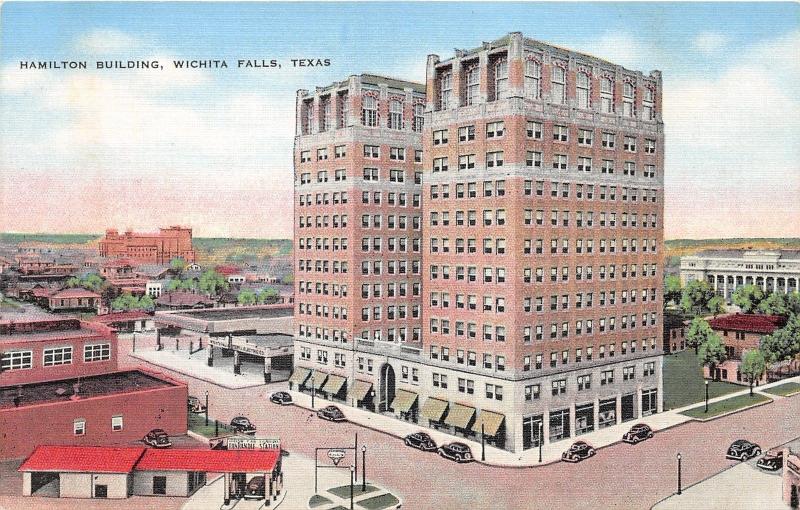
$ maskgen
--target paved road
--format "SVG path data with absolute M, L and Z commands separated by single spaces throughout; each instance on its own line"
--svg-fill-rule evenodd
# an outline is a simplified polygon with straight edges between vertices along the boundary
M 724 458 L 726 447 L 736 438 L 748 438 L 767 448 L 800 437 L 800 396 L 780 399 L 774 403 L 706 423 L 693 422 L 658 433 L 653 439 L 635 446 L 621 444 L 600 450 L 594 458 L 576 465 L 562 463 L 536 468 L 498 468 L 475 464 L 459 465 L 435 456 L 404 447 L 400 440 L 384 434 L 347 423 L 335 424 L 320 421 L 308 411 L 292 406 L 280 407 L 267 402 L 268 391 L 264 387 L 235 390 L 228 390 L 180 375 L 171 374 L 188 381 L 190 394 L 200 395 L 209 390 L 211 415 L 223 421 L 240 414 L 249 417 L 263 434 L 280 436 L 288 451 L 313 457 L 315 446 L 338 446 L 351 443 L 354 433 L 359 432 L 359 444 L 368 444 L 367 478 L 399 494 L 409 509 L 460 508 L 479 509 L 585 508 L 646 509 L 676 490 L 676 453 L 683 453 L 683 481 L 686 486 L 706 478 L 733 464 Z M 125 351 L 130 342 L 120 343 L 120 361 L 126 363 Z

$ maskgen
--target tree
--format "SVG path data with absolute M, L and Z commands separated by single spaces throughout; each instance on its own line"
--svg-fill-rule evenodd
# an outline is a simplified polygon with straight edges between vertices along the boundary
M 79 287 L 80 285 L 80 279 L 76 277 L 73 276 L 68 279 L 65 283 L 66 287 L 70 288 Z
M 111 305 L 112 309 L 115 310 L 126 311 L 134 309 L 138 306 L 139 301 L 136 297 L 129 293 L 124 293 L 112 300 Z
M 787 294 L 786 295 L 786 304 L 789 314 L 800 315 L 800 293 L 796 292 L 792 292 Z
M 699 346 L 708 341 L 711 337 L 717 335 L 711 328 L 707 321 L 699 317 L 695 317 L 691 322 L 687 333 L 686 340 L 687 345 L 694 348 L 697 355 Z
M 690 313 L 697 315 L 707 308 L 708 302 L 713 298 L 715 294 L 713 289 L 708 282 L 700 280 L 693 280 L 684 287 L 681 298 L 680 306 L 686 313 Z
M 680 278 L 676 275 L 671 275 L 666 277 L 664 287 L 664 303 L 666 304 L 672 302 L 677 304 L 680 300 L 682 296 L 681 295 L 682 290 Z
M 292 275 L 291 273 L 286 275 L 281 279 L 281 283 L 285 285 L 292 285 L 294 281 L 293 273 Z
M 725 301 L 721 296 L 716 295 L 710 299 L 707 304 L 707 307 L 710 313 L 712 313 L 715 317 L 720 314 L 726 312 Z
M 141 310 L 150 311 L 155 310 L 155 303 L 153 299 L 148 295 L 143 295 L 139 300 L 139 306 Z
M 795 358 L 800 352 L 800 318 L 796 315 L 792 315 L 789 319 L 784 327 L 775 331 L 770 335 L 765 336 L 761 338 L 760 347 L 769 363 L 774 363 Z
M 764 298 L 764 293 L 762 289 L 754 285 L 744 285 L 744 286 L 737 288 L 732 297 L 733 303 L 740 307 L 744 313 L 752 313 L 757 308 L 759 304 Z
M 279 298 L 279 293 L 276 289 L 272 288 L 266 288 L 261 291 L 258 296 L 260 303 L 269 304 L 273 304 L 277 302 Z
M 199 281 L 199 287 L 201 291 L 216 295 L 225 290 L 228 290 L 229 285 L 225 277 L 219 273 L 213 270 L 208 270 L 201 274 Z
M 188 266 L 185 260 L 181 258 L 173 258 L 170 262 L 170 270 L 178 274 L 184 271 L 184 269 Z
M 753 391 L 753 387 L 754 381 L 758 380 L 763 374 L 766 369 L 766 360 L 764 354 L 758 349 L 751 349 L 744 354 L 740 368 L 740 372 L 748 378 L 750 386 L 750 394 L 752 397 Z
M 716 333 L 712 333 L 712 336 L 699 346 L 698 357 L 702 365 L 709 367 L 709 375 L 716 380 L 715 367 L 726 360 L 726 353 L 724 345 L 719 337 Z
M 789 309 L 787 305 L 787 300 L 783 294 L 778 292 L 773 292 L 760 302 L 757 307 L 757 312 L 769 315 L 774 315 L 789 316 Z
M 238 302 L 243 305 L 252 305 L 256 303 L 257 299 L 256 293 L 250 289 L 244 289 L 239 292 L 237 298 Z
M 95 292 L 101 289 L 105 281 L 101 276 L 95 273 L 90 273 L 81 280 L 81 286 L 87 289 Z

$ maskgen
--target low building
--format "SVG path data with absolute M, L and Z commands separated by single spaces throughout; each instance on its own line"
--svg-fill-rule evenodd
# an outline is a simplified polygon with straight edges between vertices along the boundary
M 154 329 L 153 317 L 152 314 L 142 311 L 127 311 L 125 312 L 108 313 L 103 315 L 98 315 L 90 320 L 91 322 L 103 324 L 112 328 L 117 332 L 128 333 L 148 331 Z
M 164 281 L 157 280 L 159 281 L 149 281 L 146 283 L 145 292 L 148 296 L 154 299 L 158 298 L 162 295 L 164 287 Z
M 686 346 L 686 335 L 688 328 L 687 322 L 682 316 L 665 313 L 664 317 L 663 350 L 665 354 L 673 353 L 685 350 Z
M 47 296 L 47 306 L 52 311 L 96 311 L 101 302 L 101 295 L 97 293 L 81 288 L 77 287 L 59 290 Z
M 141 439 L 153 428 L 160 428 L 172 435 L 186 434 L 187 418 L 186 406 L 188 391 L 185 384 L 158 374 L 137 370 L 127 370 L 98 375 L 0 387 L 0 435 L 3 439 L 3 446 L 0 450 L 0 459 L 22 458 L 28 455 L 40 444 L 89 446 L 126 443 Z
M 214 306 L 215 302 L 211 299 L 201 294 L 192 292 L 175 291 L 164 293 L 156 299 L 157 308 L 177 310 L 193 309 L 210 308 Z
M 704 376 L 709 378 L 713 375 L 714 379 L 738 383 L 743 383 L 747 382 L 738 369 L 743 356 L 748 350 L 758 349 L 762 335 L 769 335 L 786 324 L 786 317 L 772 315 L 742 314 L 733 314 L 714 318 L 708 321 L 711 328 L 720 335 L 726 350 L 726 361 L 715 368 L 715 373 L 710 375 L 708 367 L 704 367 Z

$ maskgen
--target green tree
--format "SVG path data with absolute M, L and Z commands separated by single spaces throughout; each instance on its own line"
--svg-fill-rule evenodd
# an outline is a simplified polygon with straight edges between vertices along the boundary
M 796 292 L 791 292 L 786 295 L 786 304 L 789 314 L 800 315 L 800 293 Z
M 219 273 L 213 270 L 208 270 L 201 274 L 199 281 L 199 287 L 201 291 L 206 292 L 210 294 L 217 295 L 223 291 L 228 290 L 229 285 L 225 277 Z
M 715 367 L 726 360 L 726 353 L 724 345 L 719 337 L 716 333 L 712 333 L 712 336 L 699 346 L 698 357 L 702 365 L 709 367 L 709 375 L 716 380 Z
M 145 295 L 140 298 L 138 303 L 139 309 L 146 311 L 151 311 L 155 309 L 155 302 L 149 295 Z
M 256 303 L 257 299 L 256 293 L 250 289 L 243 289 L 238 293 L 237 300 L 239 304 L 246 305 L 252 305 Z
M 65 283 L 66 287 L 70 288 L 79 287 L 81 283 L 80 279 L 76 277 L 73 276 L 68 279 Z
M 136 297 L 129 293 L 124 293 L 112 300 L 111 304 L 112 310 L 126 311 L 134 309 L 138 306 L 139 301 Z
M 756 310 L 760 313 L 771 315 L 789 316 L 789 309 L 787 305 L 787 300 L 783 294 L 778 292 L 771 293 L 759 303 Z
M 737 288 L 732 297 L 733 303 L 740 307 L 744 313 L 752 313 L 757 308 L 759 304 L 765 297 L 762 289 L 754 285 L 744 285 L 744 286 Z
M 713 298 L 715 294 L 713 289 L 708 282 L 701 280 L 692 280 L 683 288 L 680 305 L 685 312 L 697 315 L 707 308 L 709 301 Z
M 694 348 L 696 355 L 700 346 L 716 334 L 711 328 L 708 322 L 700 317 L 696 317 L 690 323 L 686 338 L 687 345 Z
M 724 298 L 721 296 L 716 295 L 710 299 L 707 304 L 707 307 L 710 313 L 714 315 L 715 317 L 720 314 L 725 312 L 726 310 Z
M 749 379 L 750 393 L 751 397 L 753 393 L 753 383 L 760 378 L 766 369 L 766 360 L 764 354 L 758 349 L 751 349 L 744 353 L 740 367 L 740 372 Z
M 262 290 L 259 294 L 259 302 L 266 304 L 273 304 L 277 302 L 279 298 L 279 292 L 275 289 L 270 287 Z
M 178 274 L 184 271 L 187 265 L 186 261 L 181 258 L 173 258 L 170 262 L 170 270 Z
M 294 281 L 294 279 L 293 274 L 289 273 L 291 274 L 286 275 L 281 279 L 281 283 L 285 285 L 292 285 Z
M 99 275 L 95 273 L 90 273 L 81 280 L 81 286 L 87 289 L 95 292 L 99 291 L 105 282 L 105 280 Z
M 174 291 L 179 289 L 181 285 L 181 281 L 177 279 L 173 279 L 169 281 L 164 285 L 164 289 L 167 291 Z
M 769 363 L 773 363 L 793 359 L 800 353 L 800 318 L 796 315 L 792 315 L 789 319 L 784 327 L 775 331 L 770 335 L 765 336 L 761 338 L 760 347 Z
M 664 289 L 664 304 L 672 302 L 677 304 L 681 298 L 682 288 L 680 278 L 676 275 L 670 275 L 665 278 Z

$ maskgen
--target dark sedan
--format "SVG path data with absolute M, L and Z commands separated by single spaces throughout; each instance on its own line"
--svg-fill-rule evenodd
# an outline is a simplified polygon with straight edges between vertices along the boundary
M 253 435 L 256 433 L 256 428 L 248 418 L 242 416 L 238 416 L 231 420 L 230 425 L 231 430 L 235 433 L 240 433 L 244 434 Z
M 461 463 L 471 462 L 475 460 L 471 453 L 470 447 L 465 444 L 457 442 L 455 442 L 444 445 L 438 449 L 438 454 L 442 457 Z
M 265 480 L 263 476 L 255 476 L 248 482 L 244 494 L 244 499 L 256 499 L 256 500 L 265 498 Z
M 273 393 L 270 397 L 270 401 L 277 404 L 282 405 L 290 405 L 293 401 L 291 396 L 288 392 L 282 391 Z
M 404 439 L 404 443 L 408 446 L 416 448 L 423 451 L 429 452 L 437 450 L 437 445 L 427 433 L 421 432 L 417 432 L 406 436 Z
M 727 451 L 726 458 L 733 460 L 745 461 L 758 456 L 762 453 L 761 448 L 756 444 L 742 439 L 740 439 L 733 442 Z
M 322 419 L 330 421 L 337 422 L 346 421 L 346 418 L 343 412 L 336 406 L 331 405 L 317 411 L 317 416 Z
M 162 429 L 153 429 L 144 436 L 143 442 L 148 445 L 155 448 L 167 448 L 172 446 L 172 444 L 167 433 Z
M 653 437 L 653 431 L 648 425 L 644 424 L 637 424 L 631 427 L 628 432 L 623 435 L 622 441 L 626 443 L 635 444 L 642 441 Z
M 596 451 L 591 445 L 583 441 L 574 442 L 569 449 L 562 454 L 562 461 L 576 463 L 595 455 Z
M 761 469 L 768 471 L 777 471 L 783 467 L 783 450 L 770 450 L 760 459 L 758 461 L 756 465 Z

